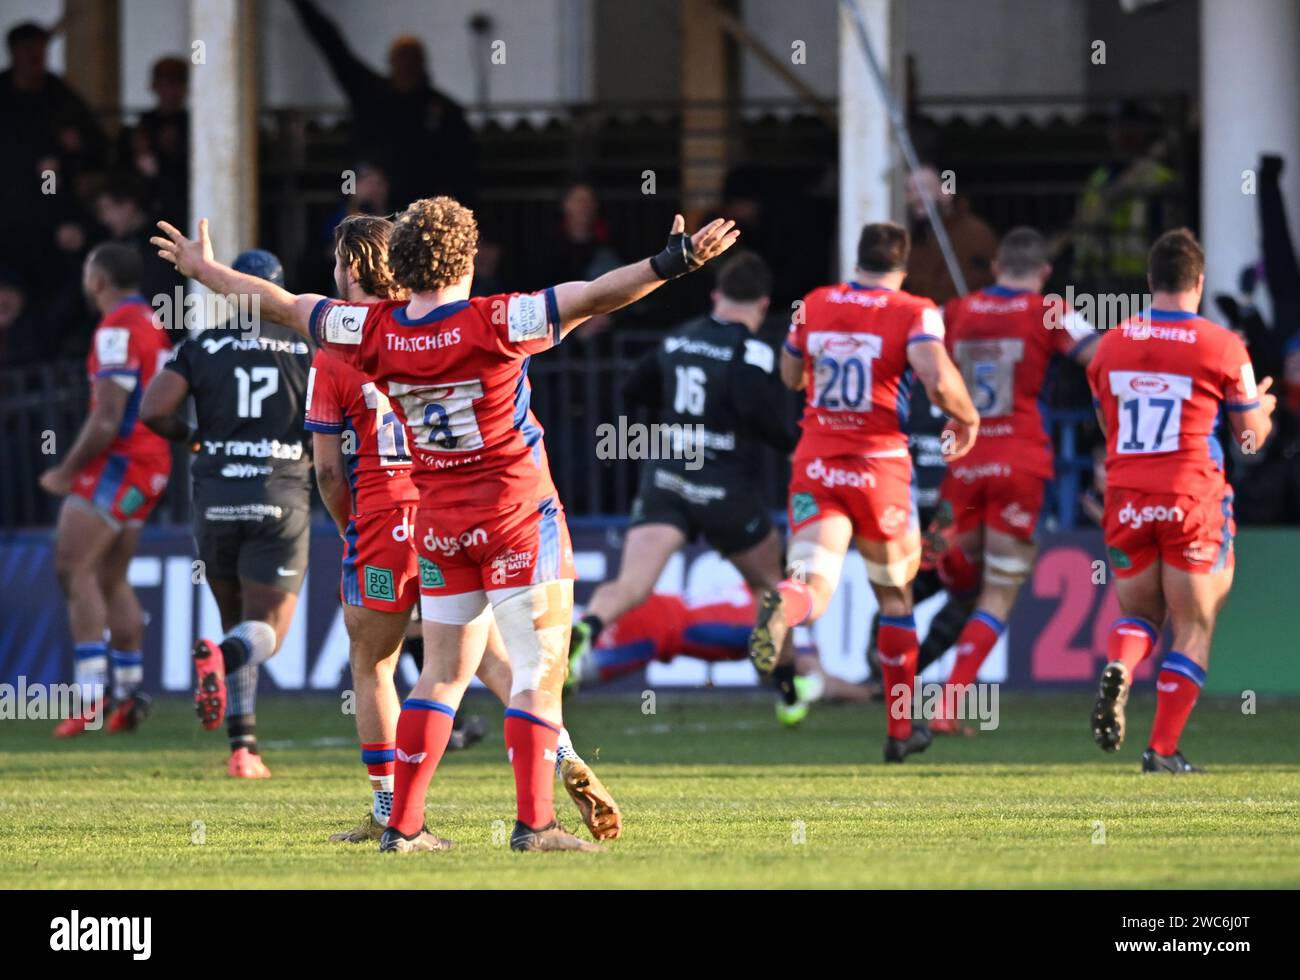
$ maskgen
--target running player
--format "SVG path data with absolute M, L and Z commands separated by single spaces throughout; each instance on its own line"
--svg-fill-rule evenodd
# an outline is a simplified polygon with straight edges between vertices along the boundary
M 393 278 L 411 298 L 359 305 L 315 295 L 296 296 L 213 261 L 205 219 L 194 241 L 163 221 L 154 242 L 163 257 L 217 292 L 258 295 L 264 315 L 291 325 L 373 378 L 407 428 L 420 500 L 416 528 L 425 648 L 425 668 L 398 716 L 393 814 L 380 842 L 381 851 L 439 851 L 451 845 L 424 827 L 424 797 L 448 741 L 453 716 L 482 656 L 492 611 L 505 641 L 513 674 L 504 734 L 516 784 L 517 818 L 510 845 L 515 850 L 594 850 L 601 846 L 574 837 L 557 824 L 553 803 L 553 778 L 572 610 L 573 560 L 563 512 L 551 481 L 540 427 L 530 410 L 526 362 L 593 315 L 615 311 L 727 250 L 738 236 L 731 222 L 714 221 L 688 238 L 677 215 L 666 248 L 655 257 L 613 270 L 593 281 L 564 283 L 537 293 L 469 298 L 478 234 L 474 213 L 448 197 L 415 201 L 398 218 L 389 243 Z
M 929 725 L 936 734 L 973 734 L 973 730 L 961 725 L 953 708 L 976 681 L 978 670 L 1001 635 L 1020 588 L 1031 570 L 1037 549 L 1036 534 L 1048 482 L 1053 476 L 1052 447 L 1043 416 L 1056 357 L 1069 357 L 1086 368 L 1100 336 L 1086 319 L 1044 297 L 1041 290 L 1051 272 L 1045 238 L 1029 227 L 1013 228 L 1001 241 L 993 266 L 996 284 L 948 303 L 944 316 L 947 348 L 960 369 L 981 418 L 980 440 L 963 460 L 950 466 L 940 492 L 950 509 L 956 538 L 939 563 L 957 593 L 977 587 L 979 601 L 957 640 L 957 655 L 939 712 Z
M 321 495 L 344 540 L 341 589 L 355 697 L 356 722 L 372 791 L 372 808 L 359 827 L 333 835 L 331 842 L 359 842 L 379 839 L 391 813 L 396 728 L 400 705 L 393 677 L 419 591 L 417 558 L 413 540 L 418 492 L 410 476 L 411 460 L 406 443 L 406 431 L 377 387 L 344 361 L 317 350 L 309 376 L 305 425 L 312 432 L 314 464 Z M 387 260 L 392 223 L 381 217 L 357 215 L 345 218 L 335 229 L 335 281 L 339 296 L 354 304 L 401 298 L 404 294 L 392 279 Z M 621 829 L 621 813 L 607 790 L 573 748 L 567 730 L 560 731 L 556 768 L 596 839 L 616 839 Z M 510 666 L 495 624 L 477 676 L 506 704 L 511 683 Z
M 877 642 L 887 713 L 886 762 L 897 762 L 928 747 L 932 735 L 925 726 L 913 723 L 910 710 L 918 652 L 910 585 L 921 559 L 921 537 L 911 493 L 912 468 L 905 429 L 911 372 L 915 371 L 933 404 L 950 417 L 942 437 L 949 460 L 961 459 L 974 443 L 980 421 L 960 375 L 943 348 L 944 325 L 933 302 L 901 291 L 910 247 L 908 231 L 894 223 L 866 224 L 859 239 L 856 280 L 810 292 L 795 316 L 781 358 L 781 376 L 790 388 L 807 391 L 802 436 L 794 455 L 789 507 L 792 540 L 788 554 L 790 576 L 762 596 L 749 650 L 756 667 L 767 672 L 785 656 L 789 628 L 821 617 L 836 590 L 846 551 L 852 542 L 862 554 L 881 613 Z
M 774 379 L 775 351 L 756 336 L 768 311 L 772 277 L 766 263 L 754 253 L 741 252 L 720 266 L 711 312 L 678 327 L 636 365 L 624 388 L 629 403 L 648 406 L 657 424 L 678 435 L 679 454 L 643 464 L 639 493 L 633 505 L 617 579 L 600 584 L 571 636 L 570 679 L 592 643 L 624 613 L 646 601 L 671 556 L 700 536 L 730 561 L 755 592 L 770 589 L 781 579 L 782 541 L 769 516 L 770 506 L 757 487 L 764 443 L 787 456 L 798 442 L 795 428 L 782 410 L 787 396 Z M 796 702 L 793 665 L 780 680 L 788 705 Z
M 148 426 L 165 437 L 192 445 L 197 453 L 192 466 L 195 541 L 203 575 L 216 602 L 225 636 L 218 642 L 199 638 L 194 648 L 197 713 L 204 729 L 216 729 L 225 718 L 231 753 L 226 771 L 235 778 L 267 778 L 271 775 L 257 748 L 255 705 L 260 664 L 277 652 L 288 630 L 306 570 L 310 527 L 310 453 L 302 421 L 311 354 L 306 343 L 265 316 L 236 308 L 227 322 L 215 325 L 183 343 L 146 393 L 141 415 Z M 251 249 L 237 256 L 234 268 L 277 284 L 284 282 L 280 261 L 269 252 Z M 192 427 L 177 414 L 190 397 L 198 423 Z
M 1164 233 L 1151 248 L 1147 267 L 1153 308 L 1105 334 L 1087 371 L 1107 445 L 1104 538 L 1123 616 L 1112 627 L 1091 724 L 1094 739 L 1104 751 L 1118 751 L 1125 737 L 1125 708 L 1134 671 L 1153 650 L 1166 618 L 1172 626 L 1172 646 L 1157 677 L 1157 707 L 1151 735 L 1142 759 L 1142 772 L 1194 773 L 1202 770 L 1190 764 L 1179 750 L 1180 737 L 1205 679 L 1216 618 L 1228 595 L 1233 575 L 1233 493 L 1224 476 L 1222 449 L 1215 434 L 1221 409 L 1226 415 L 1234 438 L 1246 454 L 1260 451 L 1271 430 L 1276 397 L 1270 393 L 1271 377 L 1256 384 L 1247 348 L 1235 333 L 1197 315 L 1204 286 L 1204 252 L 1188 229 Z
M 651 662 L 671 663 L 678 655 L 713 663 L 745 660 L 748 655 L 748 643 L 757 608 L 753 592 L 743 586 L 701 599 L 656 592 L 602 632 L 601 637 L 579 664 L 583 686 L 604 684 L 645 668 Z M 872 700 L 879 692 L 877 685 L 846 682 L 823 672 L 815 645 L 795 644 L 796 669 L 802 682 L 800 697 L 793 706 L 779 701 L 778 719 L 788 727 L 796 725 L 805 718 L 810 704 L 819 700 L 860 702 Z
M 64 499 L 58 521 L 55 558 L 56 572 L 67 602 L 70 627 L 75 647 L 75 678 L 80 695 L 79 713 L 62 720 L 54 730 L 55 737 L 69 737 L 104 724 L 105 708 L 112 707 L 106 721 L 109 732 L 132 731 L 146 715 L 150 701 L 142 689 L 144 616 L 126 575 L 144 523 L 166 489 L 171 466 L 171 448 L 138 421 L 141 395 L 171 350 L 165 332 L 154 322 L 152 308 L 139 291 L 143 261 L 131 247 L 109 243 L 92 249 L 83 267 L 83 288 L 89 302 L 101 315 L 86 363 L 91 386 L 90 411 L 75 442 L 59 464 L 40 475 L 41 488 Z M 113 668 L 111 698 L 104 698 L 110 660 Z

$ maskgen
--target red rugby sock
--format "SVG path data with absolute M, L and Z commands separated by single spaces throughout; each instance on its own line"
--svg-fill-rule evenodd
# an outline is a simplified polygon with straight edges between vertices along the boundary
M 880 662 L 887 717 L 887 732 L 890 737 L 904 739 L 911 735 L 913 694 L 919 646 L 913 618 L 909 615 L 905 617 L 881 616 L 877 637 L 877 649 Z
M 399 716 L 396 735 L 393 808 L 388 824 L 408 837 L 418 832 L 424 825 L 424 809 L 427 790 L 449 741 L 455 714 L 454 708 L 440 702 L 408 698 Z
M 812 594 L 805 583 L 796 580 L 786 579 L 779 583 L 777 588 L 784 600 L 784 612 L 787 625 L 792 627 L 803 624 L 811 614 L 813 602 Z
M 965 624 L 956 644 L 957 656 L 948 682 L 949 686 L 975 684 L 980 667 L 1006 627 L 1001 621 L 978 609 Z
M 514 773 L 516 787 L 518 820 L 531 829 L 541 829 L 555 820 L 553 801 L 558 728 L 538 717 L 522 710 L 510 708 L 506 712 L 504 728 L 508 754 Z
M 1171 651 L 1164 661 L 1157 679 L 1157 705 L 1149 747 L 1161 755 L 1170 755 L 1177 751 L 1181 734 L 1198 698 L 1205 676 L 1204 669 L 1183 654 Z
M 1136 669 L 1153 652 L 1159 632 L 1150 622 L 1139 617 L 1122 617 L 1114 623 L 1107 638 L 1107 662 L 1121 662 L 1126 667 L 1131 678 Z

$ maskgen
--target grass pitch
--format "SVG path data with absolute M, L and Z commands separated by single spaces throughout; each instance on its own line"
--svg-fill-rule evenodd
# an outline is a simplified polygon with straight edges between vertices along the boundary
M 225 738 L 199 729 L 186 700 L 163 700 L 146 726 L 133 736 L 87 733 L 69 744 L 52 741 L 49 722 L 0 722 L 0 886 L 26 888 L 149 887 L 573 887 L 1295 887 L 1300 884 L 1300 703 L 1263 701 L 1254 715 L 1242 715 L 1238 701 L 1202 699 L 1183 742 L 1188 756 L 1214 771 L 1201 777 L 1140 776 L 1137 769 L 1155 702 L 1136 697 L 1125 750 L 1107 757 L 1093 746 L 1087 730 L 1089 695 L 1004 696 L 999 730 L 970 739 L 945 739 L 898 768 L 881 765 L 882 706 L 818 706 L 797 732 L 778 730 L 766 698 L 660 692 L 655 715 L 642 714 L 640 696 L 581 696 L 566 711 L 575 742 L 618 798 L 625 814 L 625 836 L 602 855 L 518 855 L 503 845 L 513 821 L 512 785 L 493 702 L 472 696 L 466 707 L 492 718 L 494 731 L 483 743 L 445 759 L 430 794 L 428 824 L 459 845 L 452 853 L 381 855 L 370 845 L 328 844 L 328 834 L 359 822 L 370 796 L 352 725 L 335 698 L 263 698 L 258 714 L 271 781 L 242 783 L 224 776 Z M 576 812 L 557 785 L 561 819 L 577 824 Z

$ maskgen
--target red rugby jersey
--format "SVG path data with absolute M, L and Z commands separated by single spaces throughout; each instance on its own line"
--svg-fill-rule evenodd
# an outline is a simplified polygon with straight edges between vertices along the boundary
M 92 384 L 92 410 L 94 406 L 93 383 L 97 378 L 110 378 L 130 393 L 119 430 L 108 450 L 109 454 L 170 460 L 171 452 L 169 442 L 139 422 L 139 407 L 146 387 L 170 356 L 171 348 L 165 333 L 154 320 L 152 309 L 143 296 L 130 296 L 102 318 L 92 337 L 91 349 L 87 357 L 87 372 Z
M 978 438 L 962 465 L 996 462 L 1012 463 L 1033 474 L 1049 479 L 1053 474 L 1052 446 L 1043 415 L 1054 357 L 1070 355 L 1100 338 L 1086 319 L 1037 292 L 1011 289 L 995 285 L 949 302 L 944 311 L 947 348 L 958 366 L 981 419 Z
M 906 423 L 912 378 L 906 352 L 912 343 L 943 340 L 944 327 L 940 313 L 931 301 L 905 292 L 847 282 L 817 289 L 805 296 L 801 310 L 790 328 L 784 349 L 803 359 L 806 379 L 806 405 L 800 425 L 803 431 L 794 459 L 842 455 L 907 456 Z
M 555 345 L 560 340 L 560 322 L 553 288 L 534 294 L 505 294 L 448 303 L 414 319 L 406 314 L 407 300 L 365 304 L 322 299 L 311 316 L 312 335 L 324 349 L 348 362 L 376 384 L 406 427 L 422 507 L 459 505 L 503 509 L 555 496 L 540 425 L 531 411 L 527 367 L 529 357 Z
M 1241 412 L 1259 406 L 1255 377 L 1245 345 L 1236 334 L 1191 312 L 1153 310 L 1125 322 L 1102 338 L 1088 371 L 1089 383 L 1107 425 L 1107 486 L 1154 493 L 1177 493 L 1203 497 L 1220 491 L 1225 482 L 1222 449 L 1215 435 L 1220 408 Z
M 308 430 L 342 435 L 345 470 L 352 495 L 352 514 L 357 515 L 392 509 L 417 501 L 418 492 L 411 478 L 411 459 L 407 446 L 407 432 L 386 396 L 376 384 L 339 358 L 317 350 L 309 373 L 304 424 Z

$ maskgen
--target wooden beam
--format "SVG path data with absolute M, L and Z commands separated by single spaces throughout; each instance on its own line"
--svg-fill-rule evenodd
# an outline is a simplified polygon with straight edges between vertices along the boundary
M 700 217 L 720 203 L 729 159 L 729 134 L 730 75 L 728 68 L 726 37 L 713 0 L 679 0 L 680 60 L 680 93 L 683 103 L 681 138 L 681 178 L 683 207 L 690 227 L 694 227 Z
M 96 112 L 110 135 L 115 134 L 119 124 L 120 100 L 120 25 L 118 0 L 65 0 L 63 19 L 60 24 L 65 40 L 65 79 Z
M 743 45 L 770 70 L 780 78 L 832 128 L 838 126 L 838 119 L 835 112 L 822 97 L 795 72 L 786 61 L 775 54 L 758 36 L 754 34 L 737 18 L 729 12 L 719 7 L 714 9 L 722 28 L 739 44 Z

